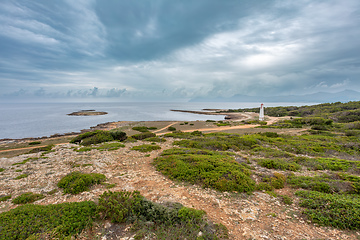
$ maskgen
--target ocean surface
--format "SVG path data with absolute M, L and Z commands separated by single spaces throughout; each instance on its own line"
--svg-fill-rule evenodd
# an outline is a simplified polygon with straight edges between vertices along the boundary
M 172 102 L 109 102 L 93 103 L 89 102 L 83 103 L 68 103 L 0 103 L 0 139 L 8 138 L 13 139 L 48 136 L 58 133 L 78 132 L 83 129 L 87 129 L 98 124 L 103 123 L 117 121 L 167 121 L 176 120 L 181 121 L 210 120 L 223 120 L 224 116 L 203 115 L 170 111 L 171 109 L 184 110 L 200 110 L 208 108 L 213 109 L 233 109 L 259 107 L 261 103 L 244 103 L 228 102 L 206 103 Z M 77 111 L 90 109 L 108 112 L 108 115 L 94 116 L 68 116 L 67 114 Z M 308 103 L 264 103 L 265 107 L 278 106 L 290 106 L 312 105 Z

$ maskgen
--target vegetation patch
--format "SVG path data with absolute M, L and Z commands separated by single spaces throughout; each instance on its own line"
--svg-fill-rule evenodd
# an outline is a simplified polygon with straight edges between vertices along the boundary
M 29 192 L 21 195 L 12 200 L 13 203 L 18 204 L 22 204 L 31 203 L 44 198 L 46 197 L 42 194 L 35 194 L 31 192 Z
M 4 168 L 0 168 L 0 172 L 2 172 L 6 170 Z
M 88 146 L 92 144 L 96 144 L 104 142 L 115 141 L 122 141 L 126 140 L 127 137 L 125 132 L 119 131 L 117 130 L 113 131 L 109 131 L 98 130 L 91 132 L 87 132 L 79 135 L 71 140 L 70 143 L 79 143 L 79 144 L 84 146 Z
M 266 168 L 271 169 L 287 170 L 292 171 L 297 171 L 301 169 L 301 166 L 298 164 L 293 162 L 289 162 L 283 159 L 259 159 L 258 162 L 259 165 Z
M 0 240 L 31 239 L 42 239 L 40 234 L 50 234 L 52 239 L 63 239 L 66 237 L 78 234 L 85 228 L 91 225 L 96 211 L 96 206 L 94 202 L 80 202 L 66 203 L 51 205 L 38 205 L 28 204 L 18 207 L 7 212 L 0 213 Z
M 154 160 L 154 164 L 159 171 L 172 179 L 193 183 L 212 188 L 222 191 L 227 191 L 250 192 L 254 190 L 255 185 L 254 181 L 250 178 L 251 170 L 236 162 L 232 154 L 223 152 L 193 149 L 181 149 L 175 148 L 173 149 L 165 150 L 162 154 L 162 156 Z
M 7 195 L 3 196 L 4 195 L 0 196 L 0 202 L 6 201 L 12 197 L 11 195 Z
M 100 197 L 97 212 L 100 218 L 105 219 L 109 219 L 113 222 L 129 222 L 134 223 L 132 230 L 136 232 L 135 239 L 146 238 L 153 235 L 160 239 L 198 239 L 198 234 L 201 230 L 203 234 L 202 239 L 228 239 L 227 229 L 223 226 L 215 225 L 207 222 L 205 218 L 205 212 L 200 210 L 185 207 L 178 203 L 173 203 L 157 204 L 146 199 L 136 191 L 132 192 L 113 192 L 109 191 L 103 193 Z
M 295 188 L 300 188 L 326 193 L 342 193 L 340 194 L 349 193 L 360 193 L 360 183 L 359 179 L 355 179 L 351 177 L 348 178 L 344 177 L 345 179 L 344 181 L 339 175 L 335 174 L 331 175 L 327 174 L 320 175 L 311 177 L 307 176 L 295 176 L 293 175 L 288 177 L 287 182 L 289 185 Z M 351 174 L 346 176 L 352 176 Z
M 144 140 L 144 139 L 156 137 L 156 134 L 151 132 L 146 132 L 138 134 L 137 134 L 130 136 L 133 138 L 137 140 Z
M 326 226 L 330 226 L 342 229 L 359 230 L 360 228 L 360 199 L 359 195 L 354 195 L 332 194 L 325 193 L 314 191 L 305 191 L 297 191 L 295 194 L 301 198 L 300 206 L 306 208 L 303 212 L 309 219 L 318 224 Z
M 143 132 L 148 132 L 149 131 L 147 127 L 145 126 L 139 126 L 131 128 L 136 131 Z
M 30 175 L 28 174 L 24 173 L 26 174 L 22 174 L 14 178 L 16 180 L 22 179 L 27 177 Z
M 42 147 L 35 148 L 29 151 L 29 153 L 35 153 L 44 152 L 44 154 L 46 154 L 52 151 L 52 148 L 55 146 L 51 144 L 52 145 L 49 145 Z
M 102 182 L 106 180 L 106 178 L 104 174 L 90 173 L 90 174 L 78 172 L 77 171 L 69 174 L 64 177 L 59 181 L 57 185 L 58 187 L 63 189 L 64 193 L 77 194 L 81 192 L 88 191 L 91 186 L 96 184 L 100 184 Z
M 142 152 L 150 152 L 156 150 L 161 149 L 161 147 L 157 145 L 146 144 L 142 144 L 144 145 L 135 146 L 130 149 L 133 150 L 134 150 Z
M 34 142 L 30 142 L 27 144 L 32 145 L 37 145 L 41 144 L 41 141 L 32 141 Z
M 167 128 L 169 131 L 176 131 L 176 128 L 171 126 Z
M 146 138 L 145 141 L 154 142 L 166 142 L 166 139 L 161 137 L 149 137 L 151 138 Z

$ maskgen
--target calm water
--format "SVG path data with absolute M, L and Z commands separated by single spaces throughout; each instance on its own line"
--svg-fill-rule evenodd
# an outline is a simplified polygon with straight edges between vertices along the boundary
M 249 107 L 258 107 L 260 103 L 228 103 L 224 102 L 218 103 L 192 103 L 184 102 L 178 103 L 170 102 L 166 103 L 162 102 L 130 103 L 108 102 L 106 103 L 5 103 L 7 104 L 0 103 L 0 139 L 7 138 L 14 138 L 36 137 L 49 136 L 56 133 L 63 133 L 79 131 L 101 123 L 116 121 L 142 121 L 175 120 L 184 121 L 205 120 L 209 119 L 216 120 L 223 120 L 223 116 L 200 115 L 187 113 L 173 112 L 169 109 L 194 110 L 200 110 L 206 108 L 232 109 Z M 100 116 L 67 116 L 68 113 L 86 109 L 93 109 L 99 111 L 105 111 L 109 114 Z M 309 105 L 309 103 L 305 104 L 297 103 L 266 103 L 265 107 L 275 106 L 304 105 Z

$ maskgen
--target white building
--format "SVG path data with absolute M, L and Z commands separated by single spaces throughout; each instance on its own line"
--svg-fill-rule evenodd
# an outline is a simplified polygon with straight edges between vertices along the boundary
M 262 104 L 261 103 L 259 117 L 259 121 L 264 121 L 264 105 Z

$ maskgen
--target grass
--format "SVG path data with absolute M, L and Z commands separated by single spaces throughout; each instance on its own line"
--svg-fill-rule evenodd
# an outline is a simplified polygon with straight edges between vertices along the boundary
M 250 170 L 235 161 L 234 157 L 230 153 L 205 150 L 191 149 L 179 149 L 175 148 L 173 149 L 165 150 L 160 157 L 153 160 L 157 170 L 172 179 L 189 182 L 193 184 L 198 184 L 204 187 L 208 187 L 216 189 L 220 191 L 227 191 L 250 192 L 254 190 L 255 184 L 253 180 L 249 177 L 251 173 Z
M 29 192 L 21 195 L 12 200 L 13 203 L 16 204 L 25 204 L 34 202 L 41 199 L 45 198 L 46 197 L 42 194 L 35 194 L 31 192 Z
M 157 145 L 146 144 L 142 144 L 144 145 L 135 146 L 130 149 L 133 150 L 134 150 L 142 152 L 150 152 L 152 151 L 161 149 L 161 147 Z
M 75 194 L 89 190 L 89 186 L 90 187 L 95 184 L 98 184 L 106 180 L 106 179 L 105 175 L 101 174 L 93 173 L 88 174 L 75 171 L 67 175 L 60 180 L 57 185 L 58 187 L 63 189 L 65 194 L 66 193 Z

